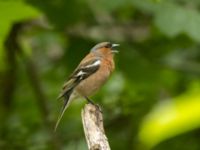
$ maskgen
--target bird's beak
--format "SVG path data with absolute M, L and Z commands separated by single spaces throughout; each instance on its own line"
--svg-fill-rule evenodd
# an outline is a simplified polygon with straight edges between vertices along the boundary
M 120 44 L 112 44 L 112 49 L 111 47 L 112 53 L 118 53 L 119 51 L 114 48 L 120 46 Z

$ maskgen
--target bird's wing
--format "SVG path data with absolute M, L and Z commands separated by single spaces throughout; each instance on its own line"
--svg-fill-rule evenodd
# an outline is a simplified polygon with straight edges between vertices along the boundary
M 69 91 L 71 91 L 83 80 L 87 78 L 98 70 L 100 66 L 101 62 L 101 60 L 99 59 L 93 59 L 95 58 L 91 59 L 85 62 L 86 63 L 81 63 L 75 70 L 71 75 L 68 80 L 63 86 L 62 90 L 58 97 L 58 99 L 62 98 L 65 94 L 72 93 Z
M 54 130 L 55 132 L 57 128 L 61 119 L 64 114 L 65 111 L 69 105 L 69 104 L 72 99 L 70 97 L 72 93 L 74 88 L 83 80 L 87 78 L 98 70 L 100 66 L 101 61 L 98 59 L 92 59 L 85 62 L 86 63 L 81 63 L 73 73 L 70 77 L 68 81 L 63 85 L 63 88 L 58 98 L 59 99 L 63 97 L 64 97 L 64 104 L 62 109 L 55 126 Z

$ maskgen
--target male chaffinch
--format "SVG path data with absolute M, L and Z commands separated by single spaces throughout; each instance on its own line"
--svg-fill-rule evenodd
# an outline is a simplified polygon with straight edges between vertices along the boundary
M 66 83 L 64 83 L 62 90 L 57 99 L 64 98 L 64 104 L 59 117 L 56 124 L 55 129 L 55 131 L 65 111 L 68 107 L 71 101 L 77 97 L 81 97 L 85 98 L 88 102 L 92 103 L 92 101 L 87 97 L 95 93 L 106 81 L 113 71 L 115 67 L 114 61 L 113 59 L 114 53 L 119 52 L 113 48 L 119 46 L 119 44 L 112 44 L 109 42 L 103 42 L 96 45 L 91 49 L 90 53 L 86 55 L 75 70 L 71 75 Z

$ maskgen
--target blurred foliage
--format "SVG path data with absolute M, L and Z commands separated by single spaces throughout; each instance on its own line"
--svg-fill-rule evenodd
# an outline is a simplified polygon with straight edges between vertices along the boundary
M 0 70 L 4 68 L 4 64 L 5 65 L 3 61 L 4 53 L 2 49 L 3 49 L 3 43 L 8 33 L 11 29 L 12 25 L 16 22 L 20 21 L 33 19 L 33 18 L 38 16 L 39 14 L 38 10 L 35 8 L 31 7 L 31 6 L 26 4 L 20 0 L 12 1 L 6 1 L 1 0 L 0 3 L 0 11 L 1 9 L 0 17 L 2 21 L 1 20 L 0 27 L 0 64 Z
M 87 148 L 82 127 L 80 113 L 85 101 L 81 100 L 74 101 L 66 112 L 64 117 L 56 133 L 53 133 L 53 126 L 63 102 L 55 100 L 62 85 L 70 73 L 89 50 L 98 42 L 109 41 L 120 44 L 119 53 L 116 57 L 116 70 L 111 78 L 107 83 L 92 99 L 101 105 L 103 109 L 105 129 L 112 149 L 116 150 L 121 149 L 148 150 L 148 149 L 161 150 L 169 149 L 196 150 L 200 150 L 199 138 L 200 116 L 199 118 L 200 82 L 200 29 L 200 0 L 194 0 L 102 0 L 96 1 L 90 0 L 0 0 L 0 88 L 0 122 L 0 149 L 11 150 L 15 149 L 38 150 L 55 149 L 86 150 Z
M 175 135 L 186 132 L 186 131 L 191 130 L 200 126 L 200 119 L 199 121 L 200 115 L 200 92 L 199 94 L 200 89 L 200 85 L 194 85 L 191 90 L 178 97 L 173 101 L 169 100 L 164 101 L 154 108 L 153 112 L 149 114 L 148 115 L 143 123 L 143 125 L 141 129 L 140 136 L 141 140 L 145 140 L 144 141 L 148 146 L 152 146 L 167 138 L 173 137 Z M 158 130 L 153 130 L 156 129 Z

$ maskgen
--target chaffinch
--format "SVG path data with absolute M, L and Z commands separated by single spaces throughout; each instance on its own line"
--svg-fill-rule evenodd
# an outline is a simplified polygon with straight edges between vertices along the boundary
M 64 98 L 64 104 L 59 117 L 56 124 L 55 129 L 55 131 L 65 111 L 68 107 L 71 101 L 77 97 L 81 97 L 85 98 L 88 102 L 92 103 L 92 101 L 87 97 L 94 94 L 106 81 L 113 71 L 115 67 L 114 61 L 113 59 L 114 53 L 119 52 L 113 48 L 119 46 L 119 44 L 112 44 L 109 42 L 103 42 L 96 45 L 91 49 L 90 53 L 86 55 L 75 70 L 71 75 L 66 83 L 64 83 L 62 90 L 57 99 Z

